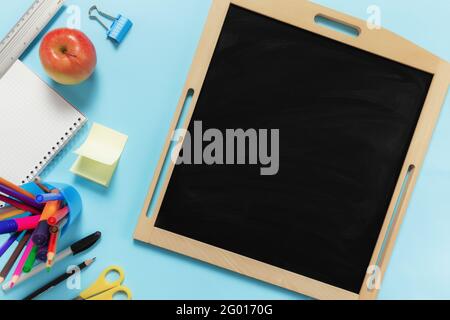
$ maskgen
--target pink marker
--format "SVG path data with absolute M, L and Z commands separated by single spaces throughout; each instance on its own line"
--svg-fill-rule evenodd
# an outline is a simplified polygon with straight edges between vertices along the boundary
M 31 217 L 27 217 L 14 219 L 4 221 L 0 221 L 0 234 L 5 234 L 9 233 L 22 232 L 20 231 L 35 229 L 37 226 L 39 222 L 40 218 L 40 216 L 29 216 Z

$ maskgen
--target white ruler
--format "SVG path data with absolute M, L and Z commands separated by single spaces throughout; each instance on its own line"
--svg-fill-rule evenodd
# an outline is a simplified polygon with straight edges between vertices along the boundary
M 0 43 L 0 80 L 3 76 L 22 54 L 45 27 L 56 14 L 63 4 L 64 0 L 35 0 L 32 5 L 8 34 Z

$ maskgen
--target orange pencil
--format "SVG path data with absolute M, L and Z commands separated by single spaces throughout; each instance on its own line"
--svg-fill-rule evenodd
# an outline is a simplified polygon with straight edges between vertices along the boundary
M 11 207 L 7 207 L 9 208 L 0 209 L 0 221 L 6 220 L 11 218 L 16 217 L 25 213 L 25 211 L 16 209 L 17 208 Z
M 5 206 L 7 207 L 0 208 L 0 215 L 9 213 L 10 212 L 15 210 L 17 209 L 11 206 Z
M 1 184 L 23 195 L 32 198 L 33 200 L 35 196 L 29 192 L 19 187 L 11 182 L 10 182 L 5 179 L 0 177 L 0 184 Z
M 57 200 L 58 201 L 51 201 L 47 202 L 42 213 L 41 218 L 40 216 L 40 221 L 46 221 L 52 216 L 60 209 L 61 201 Z M 52 190 L 51 194 L 52 193 L 58 193 L 59 195 L 59 191 L 57 190 Z
M 25 211 L 19 210 L 14 210 L 7 213 L 1 214 L 0 217 L 0 221 L 2 221 L 17 217 L 18 216 L 22 215 L 26 212 Z

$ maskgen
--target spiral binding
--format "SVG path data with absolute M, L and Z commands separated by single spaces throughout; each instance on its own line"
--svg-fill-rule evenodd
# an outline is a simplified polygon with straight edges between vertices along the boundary
M 56 156 L 66 145 L 70 140 L 71 137 L 81 128 L 84 120 L 80 117 L 68 130 L 65 135 L 60 138 L 60 140 L 55 143 L 52 147 L 41 159 L 32 170 L 29 171 L 29 175 L 28 175 L 20 182 L 23 184 L 33 181 L 35 177 L 39 175 L 45 168 Z
M 81 129 L 84 124 L 86 120 L 80 117 L 68 130 L 52 147 L 41 159 L 35 166 L 35 167 L 30 170 L 28 175 L 21 180 L 21 184 L 25 184 L 34 180 L 34 178 L 40 174 L 46 167 L 57 155 L 67 144 L 70 141 L 71 137 L 77 133 L 79 129 Z M 4 203 L 0 203 L 0 208 L 6 207 Z

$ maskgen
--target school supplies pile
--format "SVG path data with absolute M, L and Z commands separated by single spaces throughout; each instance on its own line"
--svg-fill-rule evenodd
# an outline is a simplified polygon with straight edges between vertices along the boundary
M 102 233 L 98 231 L 74 243 L 65 249 L 61 251 L 56 255 L 54 261 L 56 262 L 61 262 L 67 258 L 72 256 L 76 256 L 86 251 L 91 248 L 100 240 Z M 16 282 L 14 288 L 37 275 L 46 269 L 46 262 L 42 262 L 37 265 L 28 273 L 22 275 Z M 1 287 L 5 292 L 11 290 L 10 283 L 6 283 Z
M 32 5 L 0 44 L 0 111 L 2 118 L 0 149 L 8 151 L 3 153 L 0 170 L 0 183 L 0 234 L 9 234 L 8 240 L 0 246 L 0 257 L 12 251 L 6 264 L 0 271 L 0 282 L 4 291 L 9 291 L 47 269 L 51 270 L 54 264 L 91 248 L 101 238 L 101 233 L 97 232 L 74 243 L 66 249 L 57 252 L 59 239 L 71 225 L 81 212 L 82 203 L 78 192 L 70 186 L 61 184 L 45 184 L 35 179 L 83 126 L 87 121 L 86 117 L 70 104 L 23 64 L 18 59 L 63 5 L 64 0 L 34 0 Z M 79 157 L 72 170 L 77 174 L 108 187 L 128 138 L 128 137 L 108 128 L 95 124 L 88 140 L 77 152 Z M 106 270 L 92 287 L 84 291 L 77 299 L 112 299 L 115 294 L 122 292 L 131 300 L 131 293 L 128 288 L 121 286 L 124 278 L 121 268 L 113 267 Z M 91 18 L 94 10 L 98 11 L 99 17 L 95 17 L 107 30 L 107 37 L 117 45 L 123 41 L 134 23 L 120 14 L 115 18 L 93 7 L 90 12 Z M 26 299 L 33 299 L 74 274 L 76 269 L 60 276 L 42 288 L 29 295 Z M 111 272 L 119 272 L 120 280 L 110 283 L 105 277 Z M 77 266 L 79 271 L 83 270 L 94 262 L 96 258 L 85 261 Z M 112 27 L 107 27 L 99 18 L 112 20 Z
M 6 253 L 16 241 L 18 244 L 6 264 L 0 272 L 0 283 L 4 282 L 12 270 L 17 261 L 18 262 L 13 272 L 9 287 L 13 288 L 23 275 L 33 271 L 36 261 L 42 261 L 46 263 L 47 270 L 51 269 L 56 260 L 57 243 L 60 238 L 81 213 L 82 203 L 79 193 L 72 187 L 64 184 L 44 184 L 39 181 L 20 187 L 0 177 L 0 200 L 10 205 L 0 210 L 0 234 L 11 234 L 9 238 L 0 248 L 0 257 Z

